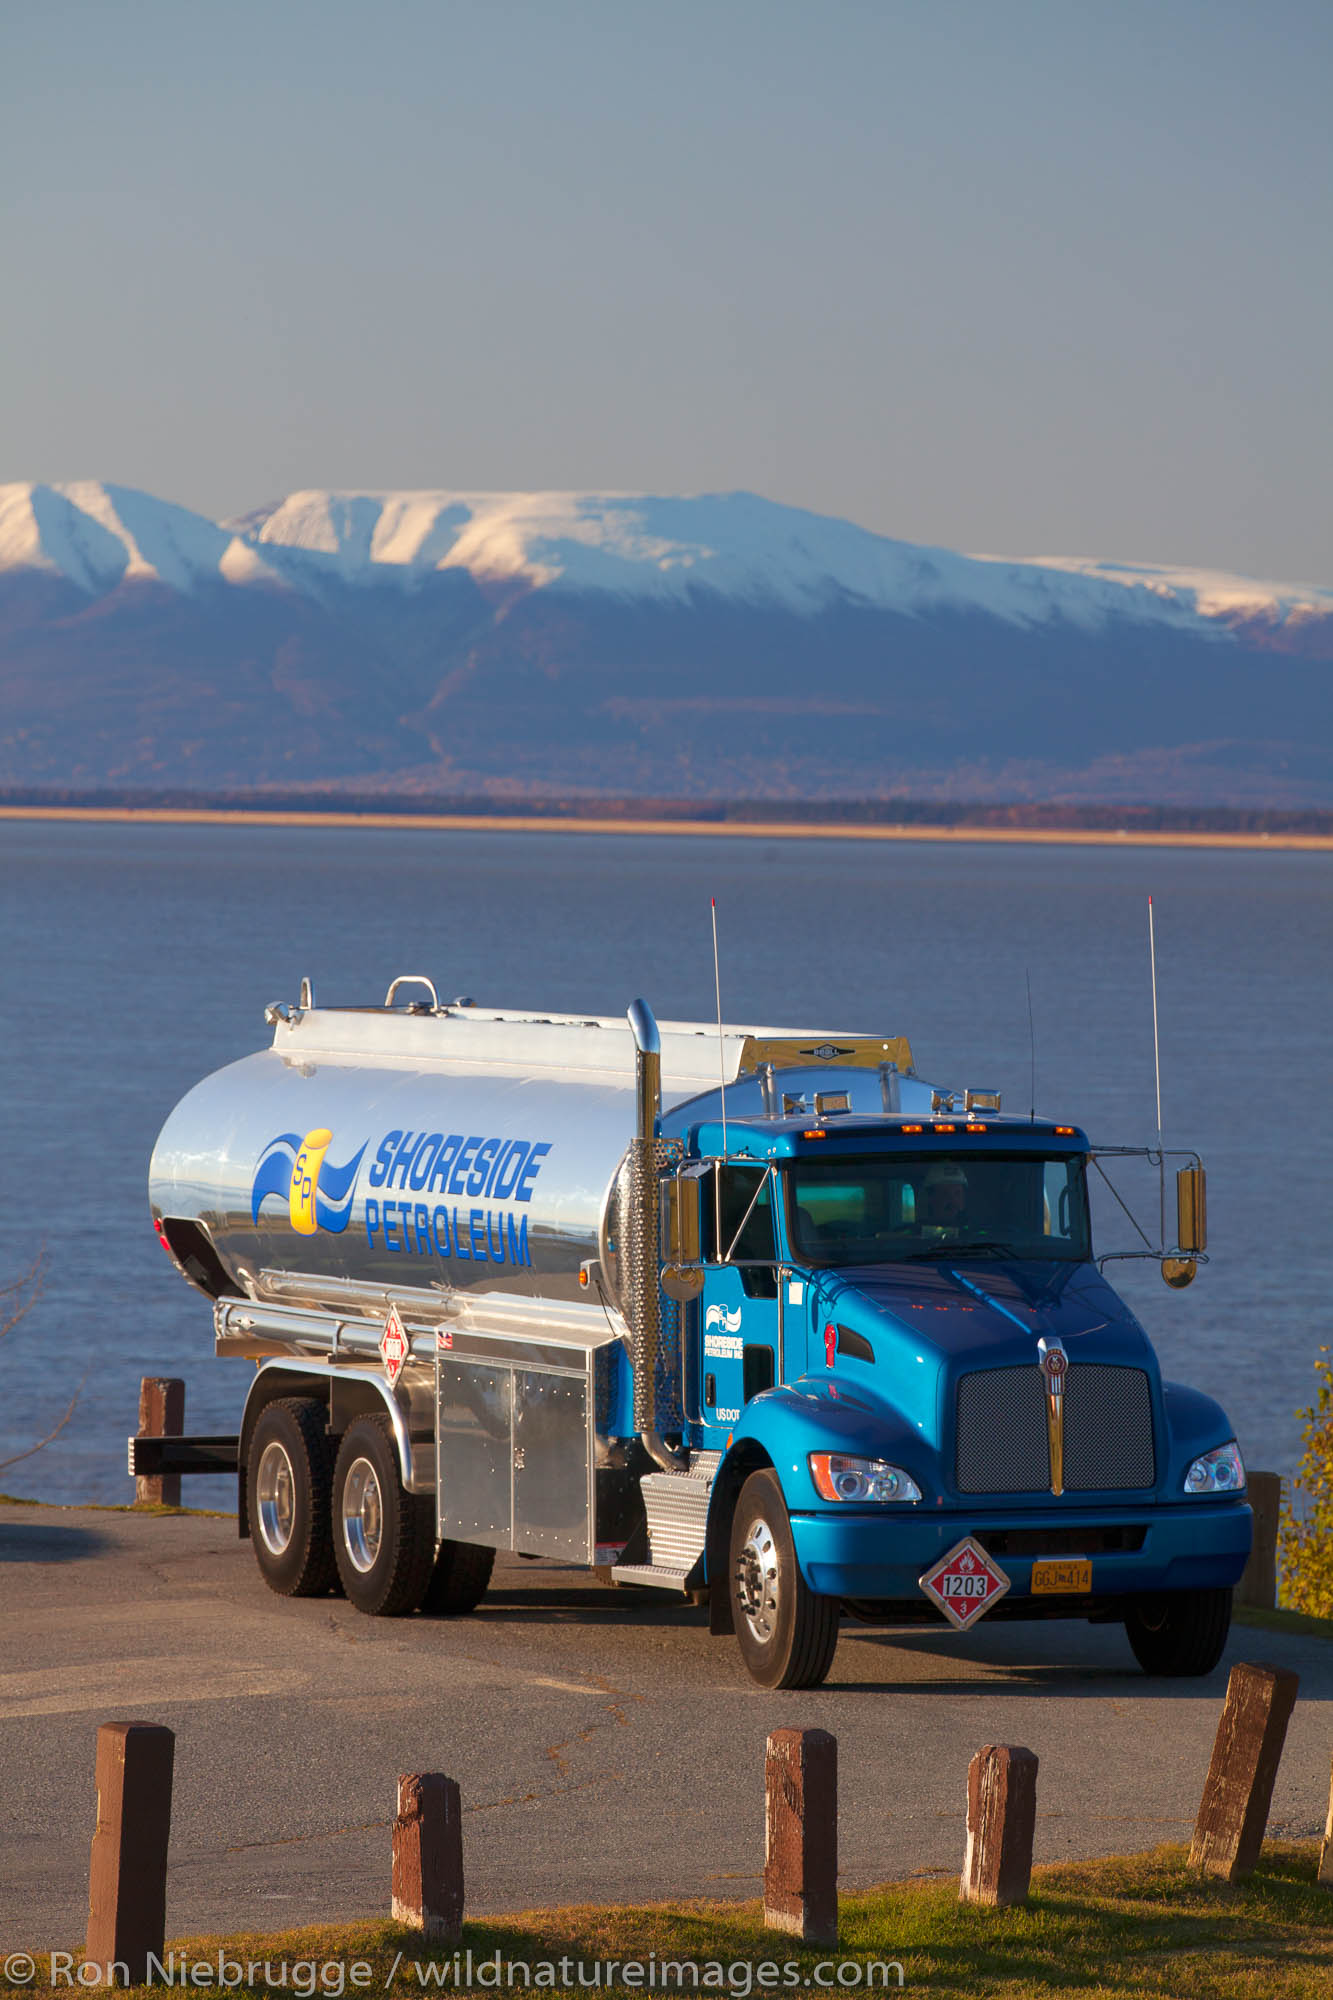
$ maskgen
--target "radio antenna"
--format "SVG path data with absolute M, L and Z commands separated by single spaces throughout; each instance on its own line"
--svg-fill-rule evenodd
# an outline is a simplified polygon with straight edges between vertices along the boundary
M 1151 893 L 1148 898 L 1148 914 L 1154 1046 L 1157 1134 L 1159 1152 L 1162 1144 L 1162 1125 L 1157 985 L 1155 957 L 1155 937 L 1153 903 Z
M 710 897 L 718 1035 L 723 1161 L 728 1155 L 725 1090 L 726 1080 L 720 990 L 720 964 L 718 947 L 716 899 Z M 715 1209 L 716 1247 L 719 1260 L 722 1254 L 721 1227 L 721 1188 L 720 1170 L 715 1175 Z
M 1166 1199 L 1162 1125 L 1160 1076 L 1160 1057 L 1153 901 L 1150 893 L 1148 899 L 1148 914 L 1153 1021 L 1157 1130 L 1157 1142 L 1159 1177 L 1160 1242 L 1165 1246 L 1166 1236 Z
M 1035 1077 L 1036 1069 L 1035 1046 L 1035 1032 L 1030 975 L 1030 968 L 1025 968 L 1025 972 L 1030 1039 L 1030 1123 L 1035 1123 Z

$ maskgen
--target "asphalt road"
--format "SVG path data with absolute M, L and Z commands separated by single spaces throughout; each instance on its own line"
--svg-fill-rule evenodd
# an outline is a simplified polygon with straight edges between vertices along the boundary
M 845 1887 L 961 1866 L 967 1760 L 985 1742 L 1024 1743 L 1040 1755 L 1037 1860 L 1124 1851 L 1189 1834 L 1231 1661 L 1257 1658 L 1296 1668 L 1302 1687 L 1277 1784 L 1270 1830 L 1294 1837 L 1323 1832 L 1333 1740 L 1333 1645 L 1236 1626 L 1225 1663 L 1205 1682 L 1146 1681 L 1119 1629 L 1070 1624 L 983 1626 L 968 1637 L 922 1629 L 882 1632 L 845 1624 L 829 1684 L 813 1693 L 767 1693 L 747 1680 L 733 1641 L 708 1637 L 705 1614 L 653 1594 L 603 1590 L 586 1573 L 505 1557 L 479 1613 L 461 1620 L 370 1621 L 336 1599 L 288 1601 L 271 1596 L 230 1520 L 4 1506 L 0 1508 L 0 1947 L 36 1950 L 79 1943 L 85 1926 L 96 1726 L 129 1717 L 167 1723 L 177 1735 L 168 1933 L 223 1932 L 388 1913 L 389 1835 L 399 1771 L 443 1770 L 462 1784 L 469 1911 L 474 1914 L 569 1903 L 757 1894 L 762 1866 L 764 1740 L 777 1724 L 821 1725 L 839 1738 L 841 1880 Z

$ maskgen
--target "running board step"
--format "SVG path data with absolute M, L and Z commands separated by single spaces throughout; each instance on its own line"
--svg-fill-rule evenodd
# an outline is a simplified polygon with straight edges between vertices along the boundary
M 688 1472 L 660 1472 L 642 1477 L 639 1487 L 644 1501 L 651 1565 L 666 1572 L 688 1573 L 697 1564 L 704 1551 L 714 1465 L 694 1467 Z
M 685 1571 L 650 1565 L 616 1565 L 611 1570 L 612 1581 L 618 1584 L 632 1584 L 676 1591 L 683 1594 L 695 1587 L 690 1581 L 695 1565 Z
M 639 1484 L 645 1507 L 650 1557 L 648 1564 L 617 1565 L 612 1570 L 613 1580 L 689 1593 L 703 1581 L 703 1559 L 711 1488 L 720 1460 L 720 1453 L 696 1453 L 687 1472 L 657 1472 L 644 1476 Z

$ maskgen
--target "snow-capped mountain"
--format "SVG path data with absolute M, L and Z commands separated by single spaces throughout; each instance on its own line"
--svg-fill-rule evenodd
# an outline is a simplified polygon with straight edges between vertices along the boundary
M 1063 619 L 1089 630 L 1117 618 L 1179 622 L 1259 618 L 1275 626 L 1333 617 L 1333 588 L 1263 582 L 1214 572 L 1084 559 L 970 556 L 890 539 L 848 523 L 743 493 L 681 497 L 594 493 L 302 492 L 223 524 L 132 489 L 83 481 L 63 486 L 0 485 L 0 570 L 34 568 L 62 576 L 92 594 L 126 582 L 155 580 L 185 594 L 209 583 L 283 585 L 316 597 L 329 583 L 413 586 L 440 572 L 463 570 L 480 583 L 680 604 L 699 592 L 802 614 L 845 601 L 918 617 L 942 610 L 978 612 L 1021 626 Z
M 1333 589 L 1262 582 L 1218 573 L 1089 559 L 970 556 L 895 540 L 749 494 L 699 495 L 304 492 L 223 523 L 126 487 L 90 483 L 0 486 L 0 783 L 305 784 L 340 781 L 425 787 L 812 795 L 923 792 L 1326 803 L 1333 794 Z

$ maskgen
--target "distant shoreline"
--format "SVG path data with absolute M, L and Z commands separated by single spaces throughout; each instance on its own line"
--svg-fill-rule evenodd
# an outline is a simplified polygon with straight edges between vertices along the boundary
M 0 820 L 321 828 L 396 831 L 492 832 L 749 838 L 771 840 L 819 839 L 942 843 L 1209 849 L 1248 851 L 1277 850 L 1333 853 L 1333 834 L 1133 828 L 1037 827 L 800 821 L 724 820 L 499 814 L 380 813 L 326 810 L 306 810 L 1 804 Z

